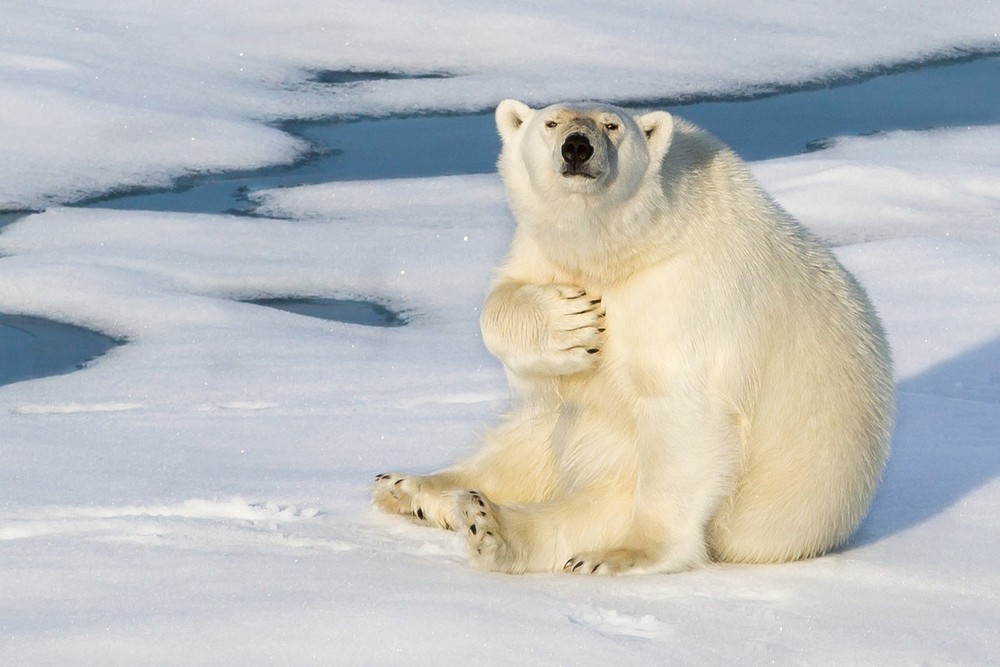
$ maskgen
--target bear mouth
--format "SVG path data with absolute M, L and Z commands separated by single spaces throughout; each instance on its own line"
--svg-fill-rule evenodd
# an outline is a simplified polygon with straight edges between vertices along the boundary
M 563 166 L 561 174 L 567 178 L 577 177 L 587 179 L 596 179 L 597 175 L 579 166 L 567 163 Z

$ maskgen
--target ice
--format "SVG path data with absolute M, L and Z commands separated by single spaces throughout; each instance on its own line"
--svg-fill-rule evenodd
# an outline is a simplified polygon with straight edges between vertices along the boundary
M 897 364 L 899 415 L 892 460 L 870 516 L 848 548 L 816 560 L 777 566 L 722 566 L 678 575 L 607 578 L 489 575 L 468 568 L 460 539 L 370 511 L 367 491 L 376 472 L 433 470 L 467 451 L 506 403 L 505 376 L 478 339 L 478 309 L 513 227 L 495 174 L 331 183 L 253 193 L 259 217 L 69 208 L 56 205 L 123 187 L 163 184 L 193 170 L 244 168 L 293 160 L 306 148 L 266 122 L 293 117 L 480 109 L 509 94 L 538 102 L 566 96 L 647 99 L 781 86 L 972 50 L 996 50 L 1000 5 L 974 2 L 787 4 L 761 1 L 706 8 L 705 3 L 511 3 L 487 9 L 462 3 L 140 3 L 7 2 L 1 24 L 0 208 L 48 207 L 38 214 L 5 220 L 0 237 L 0 312 L 69 322 L 126 342 L 80 372 L 0 386 L 0 662 L 13 665 L 516 664 L 994 664 L 999 660 L 1000 360 L 1000 125 L 837 139 L 828 150 L 752 164 L 767 190 L 835 249 L 868 290 L 885 321 Z M 292 296 L 374 302 L 406 315 L 406 326 L 376 327 L 323 320 L 243 302 Z M 381 77 L 365 72 L 448 73 L 440 78 Z M 323 72 L 355 71 L 348 84 L 323 83 Z
M 274 3 L 220 1 L 205 5 L 97 0 L 82 8 L 70 0 L 13 3 L 5 7 L 0 50 L 0 124 L 4 138 L 4 158 L 0 163 L 0 209 L 37 208 L 121 187 L 161 186 L 194 170 L 235 169 L 287 162 L 306 152 L 306 146 L 261 123 L 283 119 L 487 109 L 506 96 L 522 97 L 533 103 L 585 97 L 605 100 L 652 99 L 758 92 L 892 68 L 911 63 L 999 51 L 1000 6 L 975 0 L 885 4 L 861 1 L 798 3 L 794 11 L 773 0 L 711 5 L 685 0 L 660 5 L 632 0 L 610 8 L 594 2 L 510 3 L 486 8 L 454 0 L 432 3 L 374 0 L 319 5 L 308 0 Z M 322 73 L 353 72 L 348 83 L 324 83 L 345 79 Z M 419 75 L 386 77 L 385 72 Z
M 993 656 L 997 581 L 993 558 L 1000 541 L 995 514 L 1000 507 L 997 388 L 989 384 L 1000 338 L 999 245 L 989 225 L 925 221 L 912 230 L 903 219 L 834 220 L 827 208 L 837 189 L 851 201 L 858 167 L 872 162 L 902 178 L 957 179 L 963 149 L 982 184 L 947 200 L 955 221 L 966 211 L 971 221 L 1000 181 L 1000 168 L 976 157 L 996 152 L 1000 134 L 991 128 L 968 145 L 950 148 L 966 131 L 900 134 L 841 142 L 829 155 L 812 154 L 754 165 L 764 179 L 819 234 L 847 242 L 837 253 L 869 289 L 886 322 L 900 368 L 900 424 L 885 486 L 853 547 L 801 565 L 728 567 L 666 577 L 584 581 L 553 576 L 497 577 L 470 570 L 454 537 L 371 514 L 366 501 L 370 477 L 387 469 L 428 470 L 464 452 L 505 401 L 504 378 L 477 338 L 477 309 L 511 229 L 496 175 L 329 184 L 259 193 L 263 210 L 292 220 L 56 209 L 13 223 L 0 238 L 4 272 L 0 303 L 50 317 L 69 318 L 131 341 L 84 372 L 0 388 L 4 423 L 3 480 L 6 496 L 0 557 L 19 576 L 8 590 L 7 652 L 15 661 L 129 664 L 152 652 L 169 662 L 235 664 L 403 661 L 413 665 L 473 658 L 485 664 L 679 660 L 691 664 L 804 660 L 877 663 L 916 660 L 986 663 Z M 237 298 L 271 293 L 377 296 L 412 314 L 405 327 L 379 328 L 332 323 L 238 302 Z M 854 205 L 904 194 L 892 180 L 869 176 Z M 971 378 L 992 395 L 955 397 L 955 383 Z M 926 624 L 949 608 L 946 636 L 926 633 Z M 909 192 L 916 210 L 926 206 L 918 187 Z
M 189 172 L 256 168 L 271 163 L 290 163 L 306 151 L 305 143 L 277 130 L 233 116 L 207 116 L 185 112 L 138 108 L 125 104 L 83 98 L 79 95 L 34 84 L 3 82 L 4 102 L 0 110 L 0 125 L 4 132 L 4 158 L 0 167 L 0 210 L 33 209 L 60 202 L 77 201 L 107 191 L 133 186 L 160 187 Z
M 893 132 L 873 140 L 865 138 L 838 138 L 831 147 L 793 160 L 773 160 L 755 164 L 755 172 L 765 186 L 794 214 L 804 218 L 832 244 L 843 245 L 888 238 L 944 235 L 951 239 L 1000 240 L 997 212 L 1000 208 L 1000 183 L 995 175 L 999 165 L 996 125 L 920 132 Z M 844 197 L 845 188 L 852 196 Z

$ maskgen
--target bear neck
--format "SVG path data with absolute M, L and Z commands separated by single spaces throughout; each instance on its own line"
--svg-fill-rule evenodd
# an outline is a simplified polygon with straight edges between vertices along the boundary
M 574 195 L 554 201 L 536 197 L 511 204 L 520 230 L 530 236 L 537 248 L 557 267 L 583 284 L 607 286 L 621 281 L 651 265 L 662 261 L 676 252 L 683 229 L 683 216 L 673 215 L 657 182 L 657 187 L 645 190 L 644 194 L 625 201 L 606 202 L 595 196 Z

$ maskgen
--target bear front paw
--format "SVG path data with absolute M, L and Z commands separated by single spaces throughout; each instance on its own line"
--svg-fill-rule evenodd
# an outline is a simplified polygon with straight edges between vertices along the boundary
M 593 296 L 577 286 L 552 284 L 548 285 L 524 285 L 517 289 L 506 306 L 495 308 L 506 316 L 488 319 L 484 329 L 484 338 L 490 348 L 514 374 L 529 376 L 564 376 L 591 370 L 599 363 L 605 329 L 605 316 L 601 299 Z
M 603 341 L 605 315 L 600 298 L 593 298 L 584 290 L 569 286 L 555 285 L 549 287 L 545 300 L 549 318 L 548 334 L 541 355 L 541 365 L 550 367 L 552 375 L 568 375 L 591 370 L 598 365 Z
M 553 344 L 558 349 L 582 349 L 591 354 L 600 351 L 601 335 L 604 331 L 604 319 L 605 315 L 601 298 L 593 298 L 584 290 L 567 286 L 555 285 L 552 289 L 557 295 L 555 299 L 549 303 Z

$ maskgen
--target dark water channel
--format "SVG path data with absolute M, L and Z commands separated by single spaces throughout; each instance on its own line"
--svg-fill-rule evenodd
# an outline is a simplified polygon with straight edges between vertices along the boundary
M 893 131 L 1000 123 L 1000 55 L 943 64 L 936 64 L 803 90 L 792 89 L 750 99 L 652 100 L 634 108 L 665 108 L 710 130 L 749 161 L 793 155 L 821 148 L 833 137 Z M 477 114 L 394 117 L 379 119 L 304 121 L 284 123 L 281 128 L 314 144 L 315 154 L 294 166 L 183 179 L 173 189 L 98 198 L 85 205 L 121 209 L 219 213 L 253 213 L 253 204 L 246 195 L 254 190 L 343 180 L 379 179 L 485 173 L 494 171 L 499 144 L 491 111 Z M 339 85 L 343 77 L 330 77 L 331 85 Z
M 0 385 L 31 379 L 67 373 L 84 367 L 87 362 L 107 352 L 119 342 L 101 334 L 79 327 L 55 322 L 41 318 L 25 316 L 0 314 Z
M 835 136 L 1000 123 L 1000 56 L 993 55 L 934 63 L 798 89 L 786 89 L 754 97 L 651 100 L 630 106 L 636 109 L 665 108 L 710 130 L 748 160 L 760 160 L 822 149 Z M 343 180 L 380 179 L 485 173 L 494 171 L 499 145 L 491 113 L 286 122 L 280 128 L 313 144 L 313 154 L 291 166 L 183 178 L 170 189 L 131 192 L 97 197 L 79 205 L 104 208 L 185 212 L 253 214 L 254 206 L 248 195 L 255 190 Z M 0 385 L 73 371 L 119 342 L 87 330 L 36 318 L 0 314 Z M 370 326 L 404 326 L 406 318 L 374 301 L 312 298 L 308 295 L 289 295 L 285 298 L 256 300 L 249 302 L 308 316 Z M 402 74 L 351 72 L 319 72 L 314 80 L 325 85 L 348 86 L 363 80 L 407 77 Z M 20 214 L 0 214 L 0 228 L 17 220 Z

